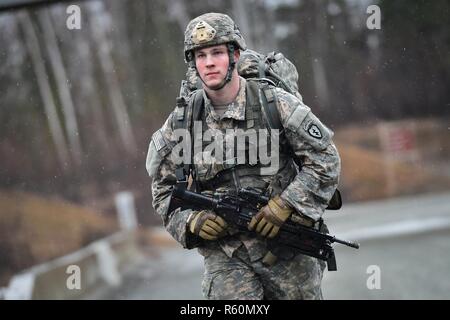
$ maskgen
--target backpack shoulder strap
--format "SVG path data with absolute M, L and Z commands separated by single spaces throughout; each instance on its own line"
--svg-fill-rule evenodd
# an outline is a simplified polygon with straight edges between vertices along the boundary
M 204 106 L 203 91 L 201 88 L 201 90 L 197 90 L 193 93 L 191 98 L 193 102 L 192 101 L 193 108 L 192 113 L 192 117 L 190 125 L 192 126 L 194 120 L 195 121 L 200 120 L 201 114 L 203 110 Z
M 271 86 L 266 81 L 262 80 L 258 81 L 251 81 L 247 81 L 249 86 L 249 93 L 257 99 L 261 96 L 261 101 L 264 113 L 270 128 L 271 129 L 277 129 L 283 132 L 283 128 L 277 107 L 277 99 L 275 89 Z
M 268 123 L 271 129 L 279 129 L 282 133 L 284 130 L 280 118 L 277 107 L 277 99 L 275 89 L 267 84 L 268 83 L 263 83 L 261 87 L 260 86 L 262 104 L 265 112 Z M 336 189 L 326 209 L 331 210 L 339 210 L 342 206 L 342 200 L 340 192 L 338 189 Z M 291 147 L 289 147 L 289 151 L 291 154 L 294 161 L 298 166 L 301 171 L 302 164 L 301 160 L 296 156 Z
M 203 100 L 203 95 L 202 90 L 197 90 L 190 94 L 187 101 L 185 97 L 181 97 L 177 98 L 177 107 L 175 108 L 173 120 L 173 129 L 184 129 L 188 130 L 192 138 L 193 132 L 193 124 L 195 120 L 199 120 L 204 105 Z M 177 180 L 181 181 L 181 179 L 188 177 L 192 171 L 193 156 L 193 143 L 191 143 L 192 150 L 191 151 L 191 159 L 190 164 L 182 164 L 176 171 Z
M 173 129 L 186 129 L 191 130 L 191 125 L 192 127 L 194 121 L 199 119 L 203 108 L 203 95 L 202 90 L 197 90 L 190 94 L 187 100 L 185 97 L 177 97 L 177 105 L 174 112 L 173 123 Z
M 265 84 L 261 89 L 261 95 L 263 107 L 266 114 L 268 123 L 272 129 L 277 129 L 282 131 L 284 129 L 282 125 L 277 107 L 277 99 L 275 89 L 270 87 L 269 85 Z

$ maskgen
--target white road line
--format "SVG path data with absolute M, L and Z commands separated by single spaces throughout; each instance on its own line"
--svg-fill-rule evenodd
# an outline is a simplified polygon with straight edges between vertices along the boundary
M 406 235 L 417 234 L 448 229 L 450 229 L 450 217 L 437 217 L 435 218 L 412 219 L 371 227 L 367 227 L 357 230 L 341 234 L 339 234 L 339 238 L 357 241 L 364 241 L 382 238 L 395 237 Z

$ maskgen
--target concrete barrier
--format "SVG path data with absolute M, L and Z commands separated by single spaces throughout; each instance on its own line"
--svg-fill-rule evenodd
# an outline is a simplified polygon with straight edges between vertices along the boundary
M 102 288 L 120 286 L 122 279 L 122 275 L 130 266 L 141 258 L 137 245 L 136 233 L 132 231 L 121 231 L 103 239 L 94 242 L 86 247 L 68 255 L 50 261 L 23 271 L 12 278 L 7 288 L 3 288 L 0 292 L 4 299 L 10 300 L 35 299 L 39 300 L 52 299 L 82 299 L 88 297 Z

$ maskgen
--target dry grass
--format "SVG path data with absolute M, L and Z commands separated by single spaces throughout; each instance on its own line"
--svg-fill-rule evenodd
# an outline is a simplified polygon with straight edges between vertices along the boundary
M 438 175 L 429 171 L 419 163 L 411 163 L 397 162 L 393 163 L 395 184 L 393 189 L 389 191 L 386 172 L 387 166 L 380 152 L 372 151 L 356 146 L 350 146 L 342 145 L 337 147 L 339 148 L 342 162 L 342 171 L 340 187 L 342 189 L 344 198 L 348 201 L 364 201 L 389 197 L 450 189 L 450 178 Z
M 348 201 L 364 201 L 389 197 L 445 190 L 450 190 L 450 178 L 447 174 L 450 170 L 450 143 L 448 126 L 446 121 L 431 120 L 421 121 L 408 120 L 393 123 L 399 127 L 413 124 L 415 128 L 415 140 L 417 156 L 415 161 L 398 160 L 391 162 L 394 183 L 392 189 L 388 188 L 387 172 L 389 172 L 389 163 L 385 161 L 378 134 L 377 125 L 357 126 L 351 126 L 338 131 L 334 139 L 341 155 L 342 165 L 342 170 L 340 187 L 343 192 L 344 199 Z M 436 170 L 437 166 L 441 170 Z
M 97 239 L 112 233 L 117 227 L 115 220 L 101 215 L 97 212 L 64 201 L 44 199 L 32 194 L 8 191 L 0 191 L 0 285 L 6 285 L 5 281 L 11 274 L 33 265 L 74 251 Z

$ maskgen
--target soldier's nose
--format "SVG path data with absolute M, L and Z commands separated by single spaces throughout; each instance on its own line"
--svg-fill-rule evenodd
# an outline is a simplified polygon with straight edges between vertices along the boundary
M 214 65 L 214 63 L 212 57 L 209 55 L 207 55 L 206 60 L 206 66 L 207 66 L 209 67 Z

